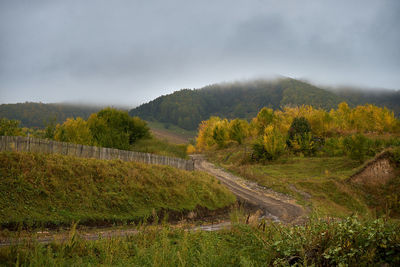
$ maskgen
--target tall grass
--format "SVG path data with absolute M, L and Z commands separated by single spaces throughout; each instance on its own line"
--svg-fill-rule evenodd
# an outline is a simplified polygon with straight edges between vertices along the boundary
M 123 162 L 119 160 L 108 161 L 93 159 L 85 159 L 67 156 L 14 152 L 1 152 L 0 157 L 0 226 L 7 227 L 16 227 L 20 224 L 26 226 L 64 225 L 76 221 L 87 224 L 127 222 L 142 219 L 150 216 L 155 212 L 167 211 L 176 212 L 182 212 L 194 210 L 199 207 L 212 210 L 227 206 L 235 201 L 235 197 L 213 177 L 203 172 L 191 172 L 180 170 L 167 166 L 149 165 L 132 162 Z
M 168 225 L 157 229 L 144 227 L 140 229 L 139 234 L 121 238 L 106 239 L 95 241 L 85 241 L 72 234 L 69 240 L 61 244 L 54 243 L 45 245 L 30 242 L 10 247 L 0 248 L 0 262 L 5 265 L 38 266 L 193 266 L 287 266 L 291 265 L 300 266 L 398 266 L 400 262 L 400 227 L 398 223 L 386 221 L 382 219 L 366 221 L 361 221 L 354 217 L 350 217 L 340 221 L 314 219 L 302 226 L 288 226 L 265 222 L 256 227 L 243 224 L 236 224 L 230 229 L 214 232 L 188 232 L 181 229 L 171 229 Z

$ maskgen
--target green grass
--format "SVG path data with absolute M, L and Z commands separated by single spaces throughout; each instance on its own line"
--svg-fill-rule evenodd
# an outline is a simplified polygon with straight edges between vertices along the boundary
M 139 140 L 131 146 L 131 150 L 140 152 L 151 153 L 165 156 L 176 157 L 187 159 L 188 158 L 187 151 L 187 145 L 181 144 L 174 144 L 169 142 L 165 140 L 161 140 L 153 137 L 153 138 Z
M 155 129 L 164 130 L 182 137 L 185 138 L 195 138 L 197 134 L 197 131 L 193 130 L 194 131 L 191 131 L 184 129 L 172 124 L 168 123 L 164 123 L 153 121 L 146 121 L 149 127 L 153 129 Z
M 346 157 L 300 157 L 290 156 L 282 158 L 274 162 L 270 162 L 265 164 L 257 164 L 251 163 L 246 159 L 250 156 L 244 153 L 245 150 L 241 147 L 232 147 L 226 149 L 207 153 L 208 158 L 222 167 L 247 179 L 282 193 L 288 194 L 297 199 L 299 203 L 312 208 L 312 211 L 322 216 L 326 215 L 342 217 L 355 213 L 361 214 L 365 216 L 371 215 L 367 204 L 364 199 L 346 180 L 350 176 L 362 166 L 358 161 L 349 159 Z
M 361 221 L 353 217 L 339 221 L 319 220 L 314 219 L 302 226 L 288 226 L 276 224 L 261 224 L 258 228 L 243 224 L 235 224 L 231 229 L 215 232 L 188 232 L 181 229 L 172 229 L 167 225 L 161 228 L 155 228 L 141 227 L 138 234 L 122 238 L 104 239 L 96 241 L 85 241 L 78 238 L 75 231 L 71 231 L 70 239 L 63 243 L 54 243 L 46 245 L 29 242 L 19 245 L 0 248 L 0 264 L 7 266 L 287 266 L 297 264 L 294 266 L 398 266 L 400 262 L 400 225 L 392 221 L 379 220 Z
M 205 173 L 184 171 L 167 166 L 149 165 L 132 162 L 123 162 L 119 160 L 106 161 L 94 159 L 87 159 L 58 155 L 52 155 L 28 153 L 2 152 L 0 156 L 0 226 L 16 226 L 20 224 L 35 227 L 51 225 L 65 225 L 75 221 L 85 224 L 124 222 L 143 219 L 161 210 L 181 212 L 188 211 L 201 207 L 213 210 L 227 206 L 235 201 L 235 197 L 213 177 Z

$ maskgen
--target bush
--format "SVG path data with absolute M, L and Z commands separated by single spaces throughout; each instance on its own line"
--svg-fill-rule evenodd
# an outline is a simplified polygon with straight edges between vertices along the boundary
M 296 135 L 295 135 L 293 140 L 290 140 L 290 146 L 293 152 L 298 153 L 302 153 L 305 155 L 309 156 L 314 155 L 318 147 L 318 140 L 315 139 L 310 132 L 303 135 L 304 136 Z
M 314 155 L 318 148 L 322 146 L 323 140 L 312 135 L 311 128 L 310 124 L 306 118 L 302 117 L 296 117 L 293 121 L 289 129 L 288 134 L 288 138 L 286 142 L 288 147 L 295 153 L 302 153 L 309 156 Z
M 253 143 L 252 148 L 252 154 L 251 156 L 252 160 L 257 161 L 261 161 L 270 160 L 272 159 L 266 150 L 263 143 L 263 140 L 260 138 Z
M 5 118 L 1 118 L 0 121 L 0 136 L 17 136 L 22 134 L 21 128 L 19 127 L 20 121 L 16 120 L 10 120 Z
M 400 236 L 398 233 L 399 225 L 395 223 L 386 222 L 382 219 L 364 222 L 359 220 L 354 216 L 337 222 L 318 220 L 304 226 L 295 226 L 291 228 L 280 227 L 278 240 L 273 243 L 271 247 L 276 253 L 275 260 L 273 265 L 286 266 L 292 265 L 295 263 L 302 263 L 307 266 L 382 266 L 388 263 L 388 266 L 398 266 L 400 259 L 400 245 L 399 247 Z
M 336 138 L 332 137 L 334 138 L 329 138 L 325 140 L 324 145 L 322 149 L 323 154 L 326 156 L 334 157 L 337 156 L 343 156 L 344 154 L 342 143 L 342 138 Z
M 342 142 L 344 151 L 346 155 L 350 157 L 352 159 L 359 160 L 360 162 L 364 161 L 367 156 L 369 155 L 373 155 L 374 151 L 372 147 L 372 141 L 365 137 L 364 135 L 360 134 L 355 134 L 357 135 L 353 135 L 345 137 Z
M 146 137 L 150 137 L 150 132 L 146 122 L 137 117 L 130 117 L 128 112 L 123 111 L 112 108 L 106 108 L 90 116 L 88 120 L 88 124 L 95 144 L 99 146 L 128 150 L 132 144 L 138 140 Z

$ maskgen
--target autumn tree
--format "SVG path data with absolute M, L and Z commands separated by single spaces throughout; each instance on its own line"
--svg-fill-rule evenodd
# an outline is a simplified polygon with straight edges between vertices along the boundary
M 93 145 L 93 140 L 92 135 L 87 122 L 79 117 L 75 119 L 69 117 L 62 125 L 58 124 L 55 131 L 54 135 L 54 139 L 58 141 L 75 143 L 85 145 Z
M 239 119 L 235 119 L 229 122 L 229 136 L 230 140 L 236 141 L 238 144 L 242 144 L 243 140 L 248 136 L 248 131 L 249 125 L 247 122 L 247 121 Z

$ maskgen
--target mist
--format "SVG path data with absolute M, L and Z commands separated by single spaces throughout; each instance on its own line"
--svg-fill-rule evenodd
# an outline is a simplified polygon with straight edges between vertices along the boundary
M 132 107 L 182 88 L 197 88 L 214 83 L 279 75 L 308 80 L 316 84 L 398 89 L 400 80 L 400 30 L 400 1 L 393 0 L 367 1 L 279 1 L 267 0 L 231 1 L 171 1 L 89 0 L 85 1 L 71 0 L 52 0 L 22 1 L 2 0 L 0 6 L 0 103 L 10 103 L 30 101 L 40 102 L 79 102 L 105 104 Z

